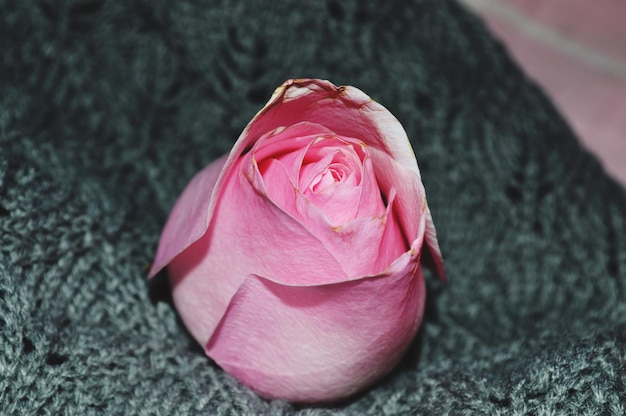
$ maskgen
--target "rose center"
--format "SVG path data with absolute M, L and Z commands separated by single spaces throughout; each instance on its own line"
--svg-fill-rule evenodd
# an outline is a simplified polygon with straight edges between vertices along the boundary
M 309 188 L 312 192 L 321 193 L 337 183 L 344 182 L 347 177 L 349 177 L 349 172 L 346 172 L 346 167 L 339 164 L 332 164 L 314 177 L 311 182 Z
M 377 217 L 385 214 L 386 207 L 382 200 L 367 148 L 363 142 L 353 138 L 340 136 L 327 132 L 319 134 L 311 134 L 311 125 L 306 124 L 278 131 L 275 135 L 258 142 L 253 153 L 268 194 L 278 205 L 296 217 L 307 219 L 312 218 L 310 209 L 321 212 L 333 226 L 346 224 L 360 217 Z M 296 192 L 296 199 L 292 198 L 294 188 Z M 303 129 L 307 136 L 298 132 Z

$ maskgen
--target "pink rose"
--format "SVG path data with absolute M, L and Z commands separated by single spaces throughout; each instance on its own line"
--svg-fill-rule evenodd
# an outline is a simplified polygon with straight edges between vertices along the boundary
M 403 127 L 390 112 L 353 86 L 338 87 L 325 80 L 302 79 L 286 81 L 243 131 L 230 153 L 209 165 L 193 178 L 175 205 L 164 228 L 150 277 L 167 265 L 177 311 L 195 339 L 204 346 L 207 354 L 223 369 L 264 396 L 300 402 L 331 401 L 349 396 L 379 379 L 397 364 L 414 336 L 422 319 L 425 291 L 419 256 L 425 244 L 440 276 L 444 278 L 443 263 L 415 157 Z

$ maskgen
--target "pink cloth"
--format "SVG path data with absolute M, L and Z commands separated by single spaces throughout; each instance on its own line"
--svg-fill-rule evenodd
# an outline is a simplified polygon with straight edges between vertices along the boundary
M 537 81 L 551 98 L 587 148 L 598 157 L 609 174 L 626 186 L 626 0 L 554 0 L 549 2 L 538 0 L 460 0 L 466 5 L 482 16 L 493 33 L 505 43 L 511 54 L 530 77 Z

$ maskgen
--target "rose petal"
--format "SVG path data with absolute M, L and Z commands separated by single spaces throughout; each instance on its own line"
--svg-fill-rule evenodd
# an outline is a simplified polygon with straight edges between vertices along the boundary
M 374 149 L 371 153 L 380 188 L 385 192 L 391 188 L 396 187 L 398 196 L 397 209 L 397 215 L 409 241 L 421 233 L 419 221 L 425 218 L 425 237 L 424 242 L 430 257 L 434 261 L 435 271 L 442 280 L 446 280 L 445 270 L 442 255 L 439 247 L 434 224 L 430 211 L 427 205 L 424 187 L 419 177 L 411 170 L 391 159 Z
M 380 190 L 387 196 L 391 189 L 395 188 L 397 192 L 397 213 L 408 241 L 414 240 L 418 235 L 420 217 L 424 217 L 426 210 L 426 205 L 425 192 L 420 179 L 415 173 L 377 149 L 370 149 L 372 161 Z
M 361 182 L 361 194 L 358 205 L 356 217 L 375 216 L 381 215 L 385 209 L 385 205 L 382 199 L 381 192 L 375 174 L 371 158 L 368 151 L 367 156 L 363 162 L 363 172 Z
M 185 189 L 175 204 L 163 230 L 159 242 L 157 252 L 149 273 L 149 278 L 153 277 L 175 257 L 204 234 L 208 225 L 209 219 L 207 215 L 215 186 L 227 160 L 227 156 L 222 156 L 197 173 Z
M 279 160 L 270 158 L 265 160 L 259 164 L 259 170 L 262 174 L 263 180 L 266 185 L 265 190 L 270 198 L 274 201 L 276 205 L 283 208 L 290 214 L 295 217 L 297 213 L 289 211 L 288 208 L 293 205 L 294 192 L 297 192 L 291 179 L 289 169 Z
M 221 198 L 216 207 L 211 225 L 203 237 L 170 261 L 169 273 L 173 288 L 174 301 L 183 320 L 192 334 L 199 342 L 204 344 L 221 318 L 231 298 L 248 275 L 252 273 L 267 275 L 285 284 L 309 285 L 345 280 L 347 277 L 335 259 L 318 240 L 295 219 L 277 206 L 266 196 L 258 170 L 252 177 L 247 177 L 252 170 L 236 167 L 235 171 L 241 174 L 232 174 L 224 184 L 223 192 L 228 198 Z M 253 166 L 252 157 L 248 154 L 237 163 Z
M 303 158 L 311 145 L 317 137 L 329 135 L 334 135 L 331 131 L 320 125 L 306 122 L 302 122 L 285 128 L 281 127 L 276 131 L 272 131 L 262 136 L 255 144 L 252 151 L 257 162 L 261 165 L 262 161 L 270 159 L 277 159 L 284 165 L 294 186 L 298 186 L 298 177 L 301 167 Z
M 409 245 L 393 212 L 395 208 L 395 190 L 392 190 L 386 212 L 376 217 L 361 217 L 340 226 L 332 226 L 327 220 L 324 214 L 311 204 L 307 198 L 299 194 L 296 195 L 297 208 L 307 220 L 306 224 L 311 233 L 315 235 L 342 267 L 348 278 L 357 278 L 361 276 L 381 272 L 386 269 L 403 253 L 407 251 Z M 423 239 L 419 238 L 412 243 L 418 251 Z M 423 220 L 420 237 L 424 231 Z
M 402 356 L 414 336 L 422 318 L 425 288 L 417 257 L 405 253 L 388 273 L 348 282 L 310 287 L 285 286 L 263 277 L 250 275 L 238 290 L 218 328 L 206 346 L 206 353 L 229 373 L 265 396 L 301 402 L 328 401 L 346 397 L 371 384 L 393 368 Z

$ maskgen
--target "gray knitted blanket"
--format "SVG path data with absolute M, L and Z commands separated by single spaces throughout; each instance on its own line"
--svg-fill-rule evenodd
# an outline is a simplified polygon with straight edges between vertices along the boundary
M 511 62 L 503 48 L 489 37 L 482 23 L 451 1 L 201 1 L 3 0 L 0 9 L 0 413 L 8 415 L 429 415 L 626 415 L 626 192 L 604 174 L 598 163 L 584 151 L 545 96 Z M 419 334 L 402 363 L 390 376 L 358 397 L 334 406 L 300 406 L 262 399 L 218 368 L 193 341 L 177 318 L 163 274 L 150 283 L 145 278 L 165 219 L 177 196 L 194 173 L 227 150 L 275 87 L 292 77 L 314 77 L 359 87 L 392 111 L 405 126 L 418 157 L 448 271 L 450 283 L 443 285 L 429 271 L 427 313 Z

